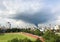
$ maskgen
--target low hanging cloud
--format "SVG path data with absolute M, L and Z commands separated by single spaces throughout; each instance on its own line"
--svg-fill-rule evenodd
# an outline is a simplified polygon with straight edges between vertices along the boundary
M 55 19 L 55 16 L 48 10 L 43 10 L 45 9 L 42 10 L 37 12 L 32 14 L 33 13 L 22 12 L 24 13 L 18 13 L 12 18 L 18 20 L 22 20 L 29 23 L 35 24 L 37 27 L 39 23 L 45 23 L 49 21 L 51 21 Z

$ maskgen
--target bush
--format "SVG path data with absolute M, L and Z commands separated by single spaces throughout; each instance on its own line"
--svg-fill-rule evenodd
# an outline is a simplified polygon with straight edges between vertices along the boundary
M 34 42 L 42 42 L 39 38 Z
M 49 30 L 47 30 L 44 34 L 43 38 L 44 37 L 45 38 L 45 42 L 60 42 L 60 36 L 57 35 L 53 32 Z
M 37 28 L 34 32 L 35 35 L 42 36 L 43 34 L 43 32 L 42 32 L 38 29 Z
M 7 42 L 19 42 L 18 38 L 15 38 L 9 41 Z
M 26 38 L 22 40 L 24 41 L 22 42 L 32 42 L 30 39 Z
M 31 40 L 26 38 L 22 40 L 23 39 L 14 38 L 14 39 L 7 41 L 10 42 L 33 42 Z

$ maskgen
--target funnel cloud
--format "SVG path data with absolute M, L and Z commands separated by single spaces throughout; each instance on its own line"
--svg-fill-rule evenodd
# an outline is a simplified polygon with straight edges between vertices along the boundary
M 17 20 L 22 20 L 26 22 L 34 24 L 38 27 L 38 24 L 41 23 L 45 23 L 52 20 L 53 19 L 54 19 L 53 15 L 50 11 L 46 10 L 43 10 L 32 14 L 25 12 L 21 13 L 17 13 L 13 18 Z

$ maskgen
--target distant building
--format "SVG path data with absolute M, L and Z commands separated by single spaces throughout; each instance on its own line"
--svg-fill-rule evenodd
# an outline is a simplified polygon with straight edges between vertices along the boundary
M 57 25 L 55 25 L 54 30 L 59 30 L 59 26 Z

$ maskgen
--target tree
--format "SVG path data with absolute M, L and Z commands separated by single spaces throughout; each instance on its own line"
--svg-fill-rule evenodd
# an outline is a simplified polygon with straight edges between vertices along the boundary
M 53 32 L 49 30 L 48 30 L 44 33 L 43 37 L 45 38 L 45 42 L 60 42 L 60 36 L 57 35 Z
M 58 25 L 59 29 L 59 33 L 60 31 L 60 25 Z
M 39 29 L 36 29 L 34 32 L 35 35 L 39 35 L 39 37 L 42 33 L 42 31 L 41 33 Z

